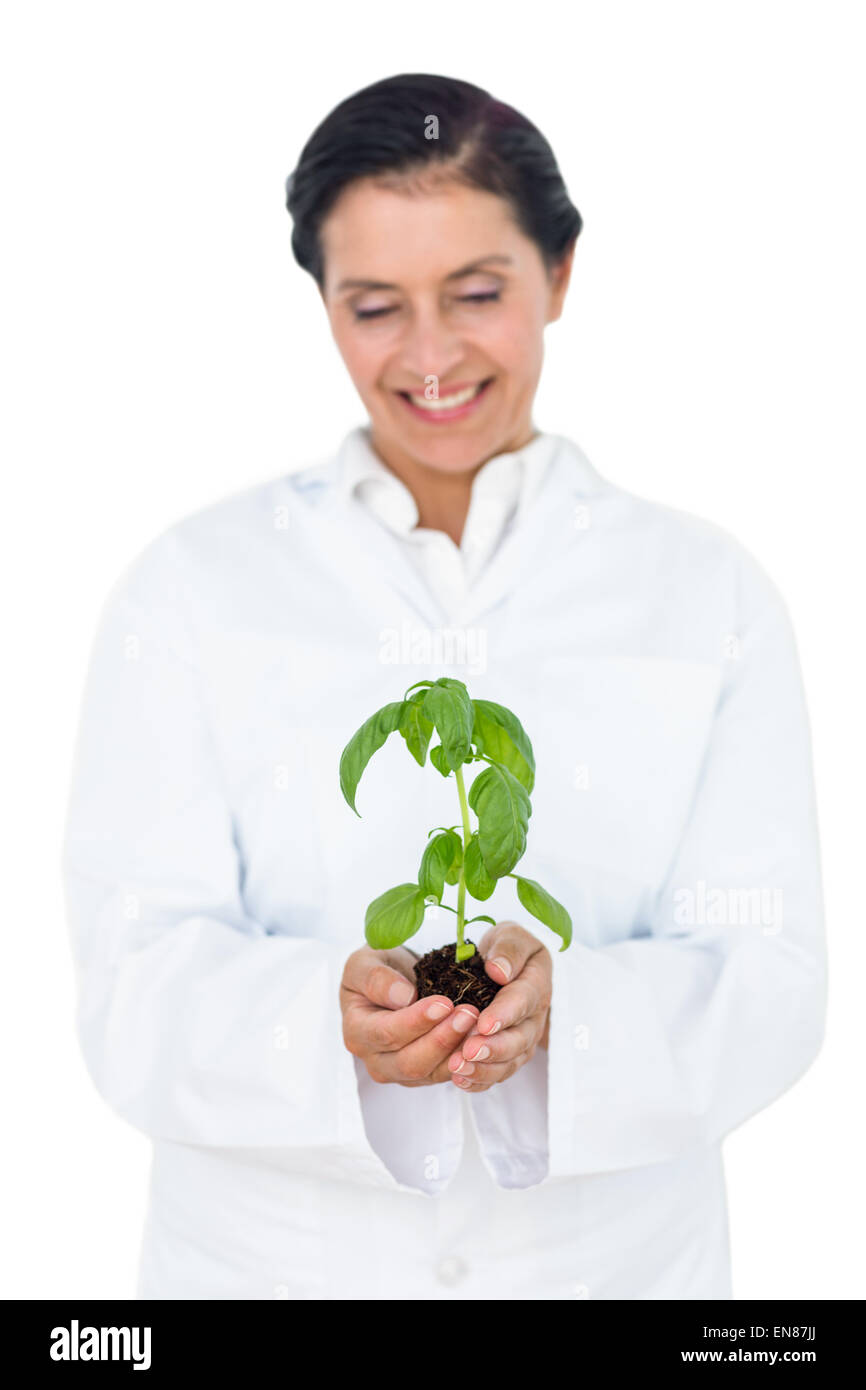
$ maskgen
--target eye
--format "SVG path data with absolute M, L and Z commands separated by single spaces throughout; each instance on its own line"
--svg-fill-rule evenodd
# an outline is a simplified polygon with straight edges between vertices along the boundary
M 356 321 L 364 321 L 383 317 L 393 312 L 395 306 L 383 306 L 378 308 L 366 309 L 354 309 L 353 311 Z
M 460 296 L 461 302 L 480 303 L 492 301 L 498 301 L 500 298 L 500 290 L 493 290 L 495 291 L 482 292 Z

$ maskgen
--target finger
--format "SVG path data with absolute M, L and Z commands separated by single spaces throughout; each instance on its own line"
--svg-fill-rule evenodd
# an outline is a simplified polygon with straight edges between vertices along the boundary
M 395 952 L 379 952 L 369 948 L 361 948 L 349 957 L 344 968 L 342 987 L 351 992 L 362 995 L 372 1003 L 382 1008 L 405 1008 L 416 999 L 416 989 L 408 955 L 400 956 Z
M 476 1092 L 488 1089 L 491 1086 L 506 1081 L 527 1063 L 534 1054 L 536 1049 L 534 1045 L 507 1062 L 492 1064 L 466 1064 L 473 1068 L 469 1076 L 462 1073 L 452 1074 L 452 1083 L 461 1090 L 467 1092 Z
M 452 1081 L 452 1074 L 449 1068 L 450 1058 L 452 1053 L 438 1064 L 429 1075 L 424 1084 L 438 1084 Z M 457 1048 L 461 1039 L 458 1038 Z
M 453 1073 L 461 1070 L 460 1063 L 508 1062 L 539 1040 L 544 1028 L 546 1013 L 542 1011 L 492 1036 L 473 1032 L 463 1045 L 458 1054 L 449 1059 L 449 1068 Z
M 405 1048 L 431 1032 L 454 1012 L 454 1005 L 447 997 L 438 995 L 426 997 L 402 1009 L 378 1008 L 361 994 L 351 995 L 343 1016 L 343 1033 L 347 1048 L 356 1055 L 395 1052 Z M 459 1042 L 462 1035 L 452 1031 Z
M 545 950 L 529 958 L 519 977 L 498 991 L 494 999 L 480 1015 L 478 1023 L 478 1032 L 486 1036 L 496 1033 L 548 1008 L 551 1000 L 552 984 L 552 969 L 549 954 Z
M 498 984 L 503 985 L 516 978 L 522 971 L 531 957 L 546 950 L 540 941 L 514 921 L 504 921 L 488 930 L 478 948 L 484 957 L 486 974 Z
M 460 1045 L 464 1037 L 477 1024 L 478 1010 L 472 1006 L 462 1005 L 452 1011 L 446 1019 L 417 1040 L 398 1050 L 383 1054 L 377 1060 L 378 1067 L 388 1079 L 405 1084 L 431 1084 L 434 1075 Z

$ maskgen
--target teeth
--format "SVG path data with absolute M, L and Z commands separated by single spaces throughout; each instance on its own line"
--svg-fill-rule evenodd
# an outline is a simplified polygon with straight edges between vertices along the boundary
M 419 397 L 413 394 L 411 396 L 412 403 L 419 407 L 433 412 L 443 410 L 454 409 L 470 401 L 477 395 L 481 388 L 481 383 L 438 399 L 429 400 L 423 397 Z

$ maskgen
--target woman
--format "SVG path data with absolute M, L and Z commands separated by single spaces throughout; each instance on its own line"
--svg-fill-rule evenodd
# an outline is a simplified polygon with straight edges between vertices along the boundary
M 546 326 L 561 314 L 580 225 L 547 142 L 523 116 L 467 83 L 414 74 L 377 83 L 340 104 L 312 135 L 287 186 L 296 260 L 314 277 L 337 345 L 369 418 L 328 458 L 188 516 L 150 544 L 116 584 L 100 621 L 83 707 L 65 853 L 69 912 L 80 976 L 80 1038 L 92 1077 L 112 1107 L 155 1141 L 139 1296 L 156 1298 L 664 1299 L 731 1298 L 722 1138 L 794 1083 L 818 1053 L 824 1029 L 825 956 L 808 723 L 794 638 L 782 599 L 765 573 L 732 537 L 705 522 L 627 494 L 600 476 L 573 441 L 538 430 L 532 416 Z M 365 776 L 354 818 L 339 793 L 339 753 L 360 722 L 418 680 L 444 674 L 515 710 L 534 742 L 537 774 L 525 868 L 567 906 L 575 924 L 571 949 L 553 955 L 503 879 L 485 908 L 497 921 L 478 945 L 500 992 L 483 1012 L 415 995 L 414 954 L 452 939 L 446 915 L 430 911 L 412 951 L 374 952 L 363 945 L 363 908 L 389 885 L 414 878 L 429 828 L 457 820 L 452 786 L 389 740 Z

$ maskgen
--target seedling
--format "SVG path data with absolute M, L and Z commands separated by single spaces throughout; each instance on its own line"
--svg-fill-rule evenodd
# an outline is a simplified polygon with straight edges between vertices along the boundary
M 409 687 L 402 700 L 388 704 L 367 719 L 344 748 L 340 762 L 340 785 L 347 803 L 359 817 L 355 801 L 358 784 L 371 757 L 394 731 L 399 732 L 413 758 L 423 768 L 429 751 L 430 763 L 443 778 L 455 777 L 461 823 L 430 830 L 416 880 L 389 889 L 370 903 L 365 916 L 365 940 L 376 949 L 393 949 L 410 939 L 422 926 L 427 905 L 435 904 L 457 915 L 456 963 L 465 962 L 475 955 L 476 946 L 465 938 L 465 928 L 473 922 L 495 923 L 495 918 L 482 914 L 466 918 L 466 895 L 481 903 L 491 896 L 500 878 L 513 878 L 522 907 L 563 939 L 560 951 L 569 947 L 573 926 L 567 910 L 535 880 L 512 872 L 525 851 L 536 767 L 531 743 L 517 717 L 501 704 L 471 698 L 465 685 L 455 678 L 420 681 Z M 479 762 L 486 764 L 466 791 L 464 765 Z M 441 901 L 446 884 L 457 887 L 457 908 Z M 470 810 L 476 814 L 477 827 L 471 827 Z M 435 730 L 440 742 L 429 748 Z

